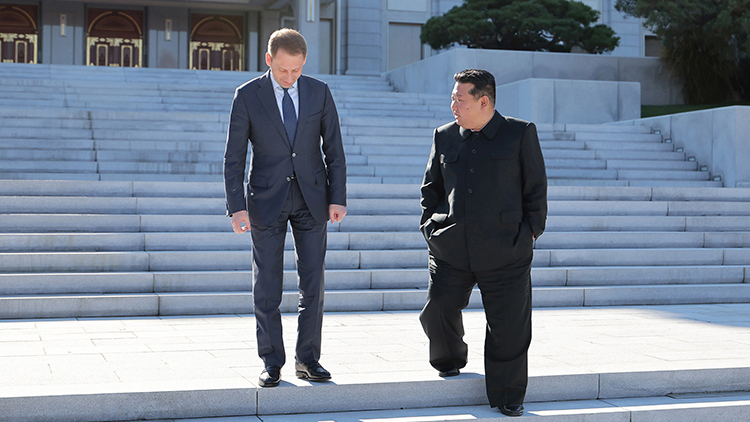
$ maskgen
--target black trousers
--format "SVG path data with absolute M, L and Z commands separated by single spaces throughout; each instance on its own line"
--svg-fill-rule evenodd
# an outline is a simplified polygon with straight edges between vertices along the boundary
M 281 314 L 279 308 L 282 300 L 284 264 L 283 259 L 287 225 L 291 224 L 294 241 L 297 270 L 297 282 L 299 290 L 298 313 L 298 333 L 295 360 L 304 363 L 317 362 L 320 357 L 322 325 L 324 302 L 324 273 L 327 242 L 327 222 L 319 223 L 314 220 L 304 200 L 302 193 L 296 180 L 292 180 L 287 198 L 281 214 L 275 224 L 268 226 L 251 225 L 253 261 L 253 293 L 258 353 L 266 367 L 273 366 L 282 367 L 286 361 L 282 333 Z
M 463 367 L 467 364 L 468 346 L 463 340 L 464 330 L 461 311 L 467 307 L 473 287 L 479 285 L 487 321 L 484 351 L 486 388 L 491 407 L 523 403 L 528 381 L 528 361 L 527 354 L 531 339 L 531 283 L 530 279 L 531 253 L 528 258 L 511 265 L 496 270 L 475 272 L 456 269 L 431 255 L 429 259 L 429 273 L 430 277 L 427 302 L 419 318 L 429 339 L 430 364 L 439 371 Z

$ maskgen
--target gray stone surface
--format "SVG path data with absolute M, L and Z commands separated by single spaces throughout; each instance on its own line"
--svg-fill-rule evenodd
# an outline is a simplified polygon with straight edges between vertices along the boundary
M 465 311 L 466 340 L 470 347 L 469 364 L 458 377 L 441 380 L 427 362 L 427 342 L 418 321 L 418 312 L 327 313 L 324 319 L 322 364 L 335 375 L 331 383 L 315 384 L 296 379 L 290 364 L 282 369 L 282 385 L 274 389 L 257 389 L 255 382 L 262 366 L 254 347 L 254 318 L 245 315 L 217 316 L 67 319 L 63 320 L 5 321 L 0 325 L 3 340 L 2 365 L 5 380 L 0 390 L 0 409 L 13 420 L 110 421 L 118 420 L 199 418 L 237 416 L 289 421 L 325 420 L 346 421 L 373 418 L 440 415 L 472 415 L 489 419 L 493 414 L 486 404 L 481 354 L 485 325 L 482 311 Z M 737 415 L 748 396 L 730 395 L 698 396 L 694 394 L 740 391 L 748 389 L 748 354 L 750 308 L 745 304 L 561 309 L 536 309 L 533 318 L 535 336 L 530 349 L 530 377 L 526 415 L 554 421 L 612 421 L 624 412 L 627 418 L 654 417 L 654 412 L 667 420 L 680 420 L 680 409 L 692 408 L 704 414 Z M 283 315 L 288 352 L 294 350 L 295 315 Z M 366 414 L 365 410 L 402 408 L 415 410 Z M 308 412 L 354 411 L 321 417 Z M 435 408 L 436 401 L 445 406 L 480 405 L 476 407 Z
M 493 72 L 498 86 L 532 78 L 561 79 L 591 81 L 615 81 L 640 83 L 643 95 L 642 104 L 653 105 L 682 104 L 683 100 L 678 94 L 681 88 L 678 81 L 674 80 L 661 62 L 656 58 L 621 57 L 554 53 L 467 49 L 453 49 L 418 62 L 387 72 L 388 80 L 400 91 L 439 94 L 448 94 L 453 84 L 452 74 L 466 68 L 482 68 Z M 631 97 L 627 96 L 622 100 L 629 101 Z

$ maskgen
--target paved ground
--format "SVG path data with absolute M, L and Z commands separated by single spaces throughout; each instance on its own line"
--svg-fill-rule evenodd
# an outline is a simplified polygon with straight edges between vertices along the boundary
M 253 316 L 235 316 L 104 319 L 11 320 L 0 321 L 0 397 L 95 391 L 155 391 L 166 389 L 252 387 L 262 367 L 255 348 Z M 549 375 L 651 371 L 682 369 L 750 367 L 750 304 L 713 305 L 544 309 L 534 309 L 534 338 L 530 352 L 530 377 Z M 415 312 L 373 312 L 369 313 L 327 313 L 324 322 L 323 365 L 332 372 L 336 383 L 377 382 L 382 374 L 399 373 L 402 379 L 425 380 L 438 378 L 427 362 L 427 343 Z M 470 362 L 463 372 L 468 376 L 483 373 L 482 352 L 485 316 L 480 312 L 468 310 L 465 314 L 466 338 L 470 346 Z M 284 320 L 289 364 L 282 371 L 283 382 L 300 385 L 306 383 L 295 378 L 292 367 L 296 329 L 294 315 L 285 315 Z

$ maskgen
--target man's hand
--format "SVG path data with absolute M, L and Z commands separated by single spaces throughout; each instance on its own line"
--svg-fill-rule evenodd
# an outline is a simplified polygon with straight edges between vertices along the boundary
M 346 207 L 341 205 L 333 204 L 329 204 L 329 216 L 331 223 L 340 222 L 347 213 Z
M 232 226 L 235 233 L 243 233 L 247 232 L 250 228 L 250 223 L 249 216 L 246 210 L 242 210 L 234 213 L 232 217 Z

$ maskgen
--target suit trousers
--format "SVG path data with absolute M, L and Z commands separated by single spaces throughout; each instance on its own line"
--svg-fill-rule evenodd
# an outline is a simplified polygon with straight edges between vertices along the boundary
M 422 326 L 429 339 L 430 364 L 439 371 L 465 367 L 468 356 L 468 345 L 463 341 L 464 331 L 461 311 L 468 306 L 473 286 L 478 285 L 480 289 L 487 322 L 484 350 L 486 388 L 490 406 L 497 407 L 508 404 L 520 404 L 524 401 L 528 380 L 528 363 L 527 354 L 531 339 L 531 289 L 530 272 L 532 251 L 528 257 L 513 264 L 496 270 L 474 272 L 457 269 L 429 254 L 429 282 L 427 303 L 419 316 Z
M 291 224 L 294 242 L 297 271 L 297 285 L 299 290 L 298 313 L 298 331 L 295 360 L 304 363 L 318 362 L 320 356 L 322 325 L 324 302 L 324 272 L 327 243 L 327 222 L 320 223 L 315 220 L 309 210 L 296 180 L 292 178 L 288 195 L 281 213 L 275 224 L 269 226 L 251 225 L 253 264 L 253 294 L 258 352 L 266 367 L 273 366 L 282 367 L 286 361 L 282 333 L 281 313 L 279 309 L 282 299 L 284 267 L 283 260 L 287 225 Z

